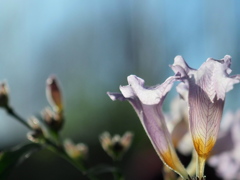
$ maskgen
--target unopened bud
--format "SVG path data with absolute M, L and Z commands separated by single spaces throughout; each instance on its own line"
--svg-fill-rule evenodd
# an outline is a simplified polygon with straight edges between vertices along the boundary
M 36 143 L 40 143 L 44 140 L 43 136 L 44 135 L 36 131 L 31 131 L 27 133 L 27 137 L 29 141 L 30 140 L 32 142 Z
M 64 141 L 64 147 L 66 152 L 72 159 L 76 159 L 81 160 L 86 158 L 88 154 L 88 147 L 83 143 L 74 144 L 71 140 L 70 141 L 69 139 Z
M 119 160 L 128 149 L 130 146 L 132 141 L 133 135 L 131 132 L 126 132 L 122 137 L 119 135 L 114 135 L 112 138 L 111 136 L 108 132 L 104 132 L 101 136 L 100 134 L 100 142 L 103 148 L 107 153 L 110 156 L 115 160 Z
M 35 117 L 33 116 L 29 118 L 28 121 L 29 126 L 34 130 L 42 130 L 39 120 Z
M 124 132 L 126 133 L 122 136 L 121 140 L 121 144 L 123 145 L 125 151 L 129 148 L 132 143 L 133 135 L 133 133 L 132 133 L 128 131 L 129 132 Z
M 47 99 L 49 103 L 53 108 L 54 110 L 58 112 L 62 112 L 63 108 L 62 97 L 62 95 L 59 85 L 55 76 L 51 76 L 47 79 L 46 84 L 46 93 Z
M 7 84 L 5 82 L 1 82 L 3 83 L 0 83 L 0 107 L 6 107 L 8 106 L 9 98 L 9 93 Z
M 55 112 L 53 111 L 49 108 L 45 108 L 42 113 L 42 115 L 43 119 L 48 126 L 49 127 L 53 130 L 58 132 L 59 131 L 60 131 L 63 125 L 64 120 L 63 119 L 63 114 L 61 113 Z
M 28 123 L 29 125 L 32 129 L 33 130 L 27 133 L 27 138 L 31 141 L 35 143 L 40 143 L 44 138 L 43 130 L 41 125 L 39 121 L 36 117 L 32 117 L 28 119 Z
M 111 145 L 112 147 L 112 141 L 111 136 L 109 132 L 105 132 L 101 134 L 99 138 L 101 144 L 103 149 L 106 151 L 108 150 Z

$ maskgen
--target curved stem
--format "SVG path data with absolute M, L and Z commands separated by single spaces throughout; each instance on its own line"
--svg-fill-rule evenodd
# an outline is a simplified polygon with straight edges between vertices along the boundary
M 190 162 L 186 169 L 187 169 L 187 171 L 190 177 L 192 177 L 196 174 L 197 164 L 196 165 L 198 155 L 197 154 L 195 150 L 193 150 L 192 155 L 191 161 Z
M 16 113 L 12 107 L 8 106 L 6 108 L 7 113 L 16 119 L 21 123 L 27 127 L 28 129 L 32 130 L 32 129 L 28 123 Z
M 91 180 L 98 180 L 95 176 L 91 174 L 87 174 L 87 169 L 84 165 L 84 164 L 77 161 L 76 161 L 68 156 L 68 154 L 67 154 L 62 146 L 63 145 L 57 145 L 49 139 L 45 138 L 46 144 L 47 144 L 51 147 L 53 147 L 55 153 L 56 153 L 60 156 L 66 160 L 74 167 L 84 175 L 88 177 Z
M 76 161 L 68 156 L 68 154 L 67 154 L 62 146 L 63 145 L 57 145 L 53 142 L 50 140 L 45 138 L 46 143 L 52 147 L 53 147 L 55 151 L 53 151 L 69 162 L 74 167 L 84 175 L 88 177 L 91 180 L 98 180 L 95 176 L 91 174 L 87 174 L 86 171 L 87 173 L 87 168 L 85 167 L 83 163 L 78 163 L 80 162 Z
M 59 136 L 57 136 L 58 142 L 58 144 L 57 144 L 51 140 L 46 137 L 44 137 L 45 145 L 47 145 L 51 147 L 50 150 L 52 150 L 60 156 L 66 160 L 71 164 L 79 171 L 84 175 L 88 177 L 91 180 L 98 180 L 94 175 L 90 174 L 86 174 L 87 168 L 81 163 L 77 161 L 76 161 L 70 157 L 68 155 L 65 151 L 61 143 L 60 142 Z M 12 107 L 8 106 L 6 108 L 7 113 L 11 116 L 13 117 L 29 129 L 32 130 L 31 126 L 20 116 L 16 113 Z
M 123 175 L 119 169 L 120 169 L 119 166 L 119 161 L 115 160 L 114 161 L 114 166 L 116 167 L 116 171 L 113 172 L 113 174 L 114 180 L 124 180 L 124 179 Z
M 49 139 L 45 138 L 44 141 L 45 139 L 46 144 L 53 148 L 54 152 L 56 153 L 66 160 L 71 164 L 78 170 L 82 172 L 84 175 L 86 171 L 86 168 L 82 165 L 79 163 L 75 161 L 67 155 L 67 153 L 65 152 L 63 147 L 58 145 L 57 145 Z M 51 148 L 50 150 L 52 150 Z

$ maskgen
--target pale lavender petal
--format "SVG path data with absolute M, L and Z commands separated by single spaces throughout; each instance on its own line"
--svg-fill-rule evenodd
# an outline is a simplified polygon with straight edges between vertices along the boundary
M 228 131 L 224 134 L 225 135 L 218 138 L 214 147 L 211 153 L 211 157 L 213 155 L 221 154 L 221 153 L 229 151 L 233 149 L 234 147 L 234 142 L 232 136 L 232 132 L 230 131 Z
M 118 100 L 123 101 L 127 99 L 120 93 L 114 92 L 113 92 L 107 92 L 107 94 L 113 101 Z
M 185 136 L 189 131 L 188 130 L 188 113 L 187 102 L 182 99 L 178 97 L 177 97 L 173 99 L 171 103 L 170 113 L 167 117 L 166 121 L 169 128 L 173 143 L 173 144 L 175 148 L 182 144 L 182 141 Z M 193 149 L 193 146 L 191 146 L 190 145 L 190 149 Z M 190 138 L 190 139 L 192 143 L 191 137 L 189 134 Z M 187 147 L 185 148 L 189 148 L 189 147 Z
M 230 69 L 231 63 L 231 56 L 227 55 L 225 55 L 223 60 L 225 65 L 226 73 L 229 74 L 233 71 Z
M 148 105 L 142 104 L 143 112 L 143 117 L 139 116 L 146 132 L 150 139 L 156 151 L 163 162 L 172 169 L 174 170 L 182 176 L 187 177 L 187 173 L 183 166 L 178 158 L 178 157 L 173 146 L 170 135 L 167 128 L 161 108 L 160 109 L 158 105 Z
M 220 127 L 220 132 L 219 136 L 223 136 L 227 131 L 231 131 L 229 130 L 231 129 L 234 122 L 237 116 L 236 115 L 236 114 L 230 111 L 227 111 L 224 115 L 222 119 L 222 121 Z
M 160 154 L 162 154 L 159 156 L 163 158 L 164 154 L 164 153 L 168 153 L 172 147 L 172 144 L 170 139 L 170 135 L 167 129 L 164 119 L 163 114 L 161 110 L 158 106 L 154 105 L 148 105 L 142 104 L 143 112 L 143 119 L 141 119 L 144 127 L 152 142 L 155 147 L 156 151 Z M 170 161 L 170 158 L 169 160 L 166 161 Z M 159 138 L 162 137 L 164 138 Z
M 186 101 L 187 103 L 188 101 L 188 93 L 189 89 L 188 85 L 185 85 L 187 84 L 180 82 L 182 83 L 179 83 L 176 87 L 176 89 L 181 98 L 182 99 Z
M 187 77 L 187 75 L 186 70 L 182 67 L 178 65 L 172 64 L 174 65 L 170 65 L 170 66 L 174 72 L 175 74 L 175 76 L 179 76 L 180 80 L 182 80 Z
M 238 113 L 234 113 L 227 111 L 229 112 L 226 112 L 221 123 L 220 129 L 217 141 L 211 153 L 211 156 L 215 156 L 220 154 L 224 152 L 230 151 L 234 149 L 236 142 L 240 141 L 238 140 L 234 140 L 234 136 L 235 134 L 233 129 L 239 125 L 235 123 L 239 118 L 240 120 L 239 111 Z M 240 134 L 240 133 L 237 133 L 237 137 Z M 224 147 L 223 145 L 224 143 Z
M 181 56 L 177 56 L 174 60 L 174 64 L 171 67 L 175 73 L 179 72 L 181 77 L 186 77 L 186 73 L 188 76 L 188 81 L 194 83 L 202 88 L 208 95 L 212 101 L 217 95 L 217 99 L 222 99 L 223 101 L 225 97 L 225 93 L 232 89 L 233 85 L 237 83 L 239 83 L 240 77 L 239 75 L 235 76 L 229 77 L 229 74 L 231 71 L 230 67 L 231 63 L 231 56 L 227 55 L 221 60 L 217 60 L 210 58 L 208 58 L 206 62 L 202 64 L 200 68 L 197 70 L 190 68 Z
M 210 165 L 211 166 L 215 168 L 218 175 L 220 177 L 224 179 L 235 180 L 240 178 L 240 173 L 239 175 L 240 169 L 240 167 L 238 162 L 236 161 L 231 152 L 227 152 L 222 154 L 220 155 L 222 156 L 216 156 L 210 159 L 208 162 Z
M 195 148 L 198 153 L 199 156 L 206 158 L 214 145 L 215 144 L 219 128 L 222 115 L 223 108 L 224 102 L 223 100 L 217 100 L 213 103 L 206 93 L 199 87 L 195 85 L 194 89 L 189 88 L 189 112 L 190 128 Z
M 171 136 L 173 141 L 174 147 L 177 147 L 182 139 L 186 134 L 188 131 L 188 123 L 183 119 L 181 120 L 177 123 L 175 125 L 172 131 L 171 132 Z
M 235 145 L 239 145 L 240 147 L 240 109 L 235 113 L 233 123 L 231 127 L 232 137 L 235 144 Z
M 174 62 L 173 66 L 178 66 L 182 68 L 183 68 L 186 73 L 187 74 L 188 74 L 193 70 L 195 69 L 189 67 L 188 64 L 187 64 L 182 56 L 179 55 L 174 58 Z
M 120 89 L 122 93 L 126 98 L 130 98 L 130 96 L 125 96 L 126 94 L 126 89 L 130 89 L 131 88 L 133 93 L 131 94 L 135 94 L 143 104 L 151 105 L 160 103 L 160 102 L 165 96 L 168 93 L 172 86 L 174 81 L 175 81 L 175 77 L 170 77 L 162 84 L 155 87 L 145 88 L 144 85 L 144 80 L 133 75 L 129 75 L 131 76 L 128 76 L 128 81 L 129 85 L 127 86 L 121 86 Z M 127 93 L 127 95 L 130 95 L 130 93 Z
M 240 82 L 240 74 L 232 76 L 229 77 L 231 80 L 226 88 L 226 92 L 227 92 L 233 89 L 233 85 Z
M 190 155 L 193 151 L 193 143 L 190 132 L 186 133 L 188 134 L 185 134 L 179 143 L 177 148 L 180 153 L 187 156 L 188 155 Z
M 181 121 L 184 121 L 187 125 L 188 123 L 188 106 L 187 101 L 186 101 L 181 98 L 177 96 L 178 97 L 176 97 L 171 101 L 170 108 L 170 112 L 169 116 L 171 117 L 168 117 L 168 121 L 172 123 L 173 127 L 174 126 Z
M 219 176 L 220 177 L 224 179 L 239 179 L 240 177 L 240 154 L 239 156 L 240 148 L 240 120 L 240 110 L 239 110 L 235 113 L 228 112 L 224 117 L 223 122 L 225 122 L 224 127 L 222 126 L 220 133 L 220 139 L 218 139 L 216 145 L 213 149 L 212 154 L 208 161 L 209 165 L 215 168 Z
M 202 88 L 204 92 L 208 95 L 212 102 L 215 97 L 216 96 L 218 100 L 219 99 L 220 99 L 224 100 L 226 92 L 232 89 L 233 85 L 234 84 L 239 82 L 239 80 L 234 78 L 230 78 L 228 73 L 231 61 L 230 57 L 225 55 L 226 59 L 220 60 L 209 59 L 204 63 L 202 65 L 197 71 L 194 75 L 194 83 Z

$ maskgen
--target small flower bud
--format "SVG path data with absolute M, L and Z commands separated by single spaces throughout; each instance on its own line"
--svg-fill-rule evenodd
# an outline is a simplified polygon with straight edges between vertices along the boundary
M 9 98 L 9 93 L 7 84 L 5 82 L 1 82 L 3 83 L 0 83 L 0 107 L 6 107 L 8 106 Z
M 44 140 L 42 134 L 38 133 L 40 132 L 35 131 L 31 131 L 27 133 L 27 136 L 28 140 L 29 140 L 34 143 L 40 143 Z
M 109 147 L 112 146 L 112 141 L 111 136 L 109 132 L 105 132 L 101 134 L 99 138 L 100 140 L 100 144 L 101 142 L 102 148 L 106 151 L 108 151 Z
M 53 130 L 58 132 L 59 131 L 60 131 L 63 125 L 64 120 L 63 119 L 63 114 L 61 113 L 55 112 L 53 111 L 49 108 L 45 108 L 42 113 L 42 115 L 43 119 L 48 126 Z
M 129 132 L 127 132 L 122 136 L 121 141 L 121 143 L 124 147 L 125 151 L 129 148 L 132 142 L 133 137 L 133 133 Z
M 30 127 L 31 127 L 33 131 L 28 132 L 27 134 L 27 138 L 31 141 L 35 143 L 39 143 L 42 142 L 42 141 L 44 138 L 43 130 L 41 125 L 38 119 L 34 117 L 32 117 L 28 119 L 28 123 Z
M 33 116 L 29 118 L 28 121 L 29 126 L 34 130 L 39 131 L 43 130 L 42 129 L 42 128 L 39 121 L 36 117 Z
M 110 156 L 115 160 L 119 160 L 122 156 L 128 149 L 130 146 L 132 141 L 133 135 L 131 132 L 126 132 L 122 137 L 119 135 L 114 135 L 112 138 L 111 136 L 108 132 L 104 132 L 101 136 L 100 134 L 100 142 L 103 148 L 107 153 Z
M 46 84 L 47 84 L 46 87 L 46 93 L 47 99 L 49 103 L 53 108 L 56 112 L 62 112 L 63 108 L 62 97 L 61 91 L 58 83 L 56 77 L 52 76 L 51 76 L 47 79 Z
M 64 147 L 66 152 L 71 158 L 76 160 L 77 159 L 81 160 L 86 158 L 88 154 L 88 149 L 87 145 L 83 144 L 84 143 L 79 143 L 75 145 L 71 140 L 68 139 L 64 141 Z

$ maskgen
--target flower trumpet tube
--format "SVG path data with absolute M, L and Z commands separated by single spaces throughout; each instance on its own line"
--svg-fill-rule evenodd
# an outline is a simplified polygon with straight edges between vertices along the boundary
M 225 94 L 233 88 L 233 84 L 239 83 L 239 75 L 233 76 L 228 76 L 231 72 L 230 66 L 231 64 L 231 57 L 227 55 L 221 60 L 217 60 L 210 58 L 206 59 L 208 60 L 202 64 L 198 70 L 193 69 L 188 66 L 184 59 L 180 56 L 176 56 L 174 60 L 174 64 L 171 66 L 174 72 L 180 76 L 180 80 L 184 82 L 188 89 L 188 94 L 189 118 L 190 129 L 193 142 L 195 149 L 198 155 L 198 160 L 197 175 L 200 179 L 203 177 L 205 162 L 216 141 L 220 125 L 225 99 Z
M 135 110 L 138 115 L 143 126 L 151 142 L 160 158 L 164 163 L 166 165 L 173 170 L 179 174 L 182 178 L 188 179 L 188 175 L 184 167 L 177 156 L 177 155 L 173 146 L 170 134 L 167 128 L 162 110 L 162 105 L 166 95 L 170 90 L 172 86 L 174 81 L 179 77 L 175 76 L 170 77 L 162 84 L 155 87 L 150 87 L 148 88 L 144 87 L 144 80 L 134 75 L 130 75 L 128 78 L 128 85 L 124 86 L 120 86 L 121 93 L 113 93 L 109 92 L 107 93 L 112 100 L 118 100 L 122 101 L 124 100 L 128 100 Z

